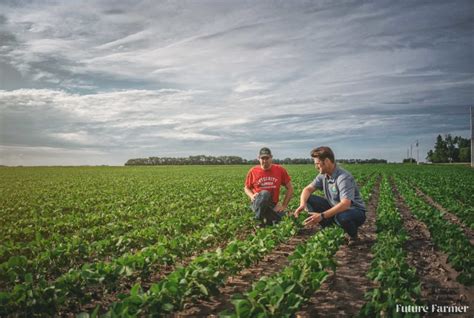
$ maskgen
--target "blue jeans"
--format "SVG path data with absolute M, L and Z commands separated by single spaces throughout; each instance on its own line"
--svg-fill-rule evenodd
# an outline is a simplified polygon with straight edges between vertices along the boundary
M 341 226 L 347 234 L 348 233 L 352 237 L 357 237 L 358 228 L 366 221 L 365 211 L 361 209 L 355 208 L 349 208 L 349 209 L 338 214 L 332 217 L 327 219 L 323 219 L 320 223 L 323 228 L 335 223 Z M 320 213 L 332 208 L 328 201 L 324 198 L 319 196 L 311 195 L 307 202 L 307 208 L 309 212 L 316 212 Z
M 285 212 L 279 213 L 274 211 L 275 204 L 273 203 L 271 193 L 265 190 L 263 190 L 257 194 L 256 198 L 252 203 L 251 207 L 255 214 L 255 218 L 261 220 L 264 225 L 272 225 L 280 222 Z

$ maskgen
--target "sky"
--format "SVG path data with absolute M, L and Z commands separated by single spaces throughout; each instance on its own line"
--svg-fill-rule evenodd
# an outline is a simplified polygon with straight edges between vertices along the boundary
M 16 1 L 0 0 L 0 165 L 123 165 L 129 158 L 164 157 L 186 157 L 190 155 L 234 155 L 253 160 L 262 146 L 270 147 L 275 158 L 309 158 L 310 149 L 323 145 L 330 146 L 338 158 L 377 158 L 401 162 L 412 145 L 414 158 L 424 161 L 438 134 L 470 137 L 470 106 L 474 106 L 474 1 L 145 1 Z

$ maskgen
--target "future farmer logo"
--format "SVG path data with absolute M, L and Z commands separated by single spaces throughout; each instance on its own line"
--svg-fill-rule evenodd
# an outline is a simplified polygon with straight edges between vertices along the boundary
M 337 188 L 335 184 L 333 184 L 330 188 L 331 192 L 336 193 L 337 193 Z

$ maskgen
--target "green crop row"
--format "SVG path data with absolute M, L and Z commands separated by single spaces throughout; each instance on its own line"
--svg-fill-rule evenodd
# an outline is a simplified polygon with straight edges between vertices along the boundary
M 68 221 L 80 223 L 85 219 L 97 220 L 97 225 L 81 228 L 71 235 L 64 235 L 60 232 L 56 233 L 55 222 L 60 222 L 56 217 L 57 206 L 63 206 L 65 202 L 48 202 L 49 210 L 41 210 L 43 220 L 50 214 L 50 224 L 37 224 L 33 227 L 11 226 L 11 230 L 24 235 L 28 229 L 40 233 L 52 231 L 52 235 L 44 236 L 38 234 L 32 241 L 19 241 L 5 240 L 0 243 L 0 280 L 5 287 L 25 280 L 25 276 L 20 274 L 32 273 L 34 278 L 44 276 L 51 280 L 71 269 L 80 267 L 84 263 L 95 262 L 116 257 L 126 252 L 132 252 L 174 236 L 186 234 L 198 230 L 219 216 L 207 212 L 215 209 L 218 205 L 221 209 L 221 216 L 225 217 L 225 214 L 242 208 L 246 199 L 241 190 L 241 176 L 233 172 L 229 181 L 216 185 L 204 185 L 213 181 L 212 174 L 201 176 L 195 172 L 189 174 L 186 187 L 179 189 L 186 192 L 173 191 L 172 179 L 160 186 L 171 194 L 157 198 L 153 195 L 140 194 L 135 192 L 145 190 L 151 194 L 155 191 L 153 186 L 145 187 L 141 185 L 138 190 L 134 189 L 122 199 L 116 211 L 111 204 L 106 206 L 109 210 L 100 211 L 100 213 L 72 214 L 67 215 Z M 17 266 L 19 262 L 25 269 L 17 275 L 12 275 L 12 265 Z M 107 219 L 108 223 L 102 225 L 101 218 Z M 56 194 L 51 194 L 51 198 L 62 197 Z M 84 200 L 90 203 L 99 200 L 96 196 L 96 200 Z M 164 172 L 148 169 L 153 173 Z M 88 209 L 87 203 L 83 203 L 83 208 Z M 19 214 L 19 221 L 25 220 Z M 151 200 L 145 205 L 145 199 Z M 35 205 L 32 201 L 32 211 Z M 109 200 L 104 196 L 103 201 Z M 127 182 L 123 186 L 130 186 Z M 82 199 L 82 194 L 77 196 Z M 193 188 L 189 189 L 190 184 Z
M 152 245 L 171 237 L 190 234 L 195 231 L 200 229 L 213 220 L 223 216 L 223 212 L 215 213 L 210 213 L 203 208 L 194 210 L 199 211 L 190 215 L 189 211 L 183 210 L 179 211 L 167 218 L 163 217 L 160 223 L 150 226 L 141 227 L 139 223 L 135 224 L 130 232 L 122 235 L 115 233 L 106 238 L 92 242 L 83 241 L 79 236 L 65 237 L 64 241 L 44 249 L 32 258 L 28 258 L 21 254 L 16 254 L 0 265 L 0 278 L 8 282 L 23 282 L 25 276 L 21 274 L 31 273 L 35 276 L 48 276 L 51 280 L 72 268 L 76 267 L 93 259 L 102 259 L 107 255 L 115 255 L 146 246 Z M 224 204 L 223 208 L 230 209 L 231 204 Z M 149 220 L 144 219 L 141 223 L 148 224 Z M 12 265 L 21 270 L 15 272 Z M 21 261 L 21 269 L 17 266 Z
M 474 248 L 466 237 L 461 229 L 456 225 L 451 223 L 443 218 L 443 214 L 420 198 L 416 194 L 407 182 L 396 176 L 395 177 L 396 183 L 399 190 L 415 217 L 426 224 L 430 232 L 432 239 L 436 246 L 448 254 L 448 260 L 459 273 L 458 281 L 466 285 L 472 285 L 474 282 Z
M 233 236 L 237 230 L 244 230 L 253 224 L 247 198 L 241 189 L 248 166 L 204 167 L 195 166 L 191 167 L 96 167 L 64 168 L 0 168 L 0 230 L 2 234 L 0 245 L 0 314 L 25 315 L 57 314 L 57 308 L 68 308 L 69 302 L 88 303 L 96 289 L 113 290 L 119 286 L 121 280 L 141 276 L 145 278 L 161 264 L 171 264 L 185 257 L 224 242 Z M 313 165 L 287 166 L 292 179 L 296 194 L 317 175 Z M 372 180 L 374 169 L 358 166 L 349 166 L 359 185 Z M 216 211 L 218 206 L 222 209 L 218 213 L 206 211 Z
M 305 244 L 299 245 L 291 256 L 289 256 L 290 264 L 283 271 L 276 275 L 269 277 L 262 277 L 258 282 L 254 284 L 251 290 L 241 295 L 234 295 L 232 302 L 235 308 L 233 312 L 224 312 L 219 315 L 222 317 L 291 317 L 305 300 L 316 290 L 317 290 L 328 274 L 325 270 L 329 269 L 336 270 L 336 264 L 332 257 L 338 249 L 344 237 L 344 233 L 342 229 L 338 227 L 333 227 L 320 231 L 315 235 Z
M 367 302 L 360 311 L 359 317 L 401 317 L 403 314 L 397 311 L 397 305 L 414 305 L 420 303 L 421 285 L 416 275 L 416 270 L 408 265 L 406 258 L 406 253 L 403 248 L 403 246 L 407 239 L 407 234 L 403 227 L 403 223 L 400 215 L 396 208 L 391 188 L 385 175 L 381 181 L 376 224 L 377 240 L 372 249 L 374 256 L 368 276 L 372 280 L 376 283 L 376 287 L 365 294 Z
M 293 315 L 304 301 L 317 289 L 327 276 L 325 269 L 330 268 L 335 271 L 335 263 L 332 258 L 342 241 L 345 234 L 341 228 L 331 228 L 319 232 L 305 244 L 299 245 L 290 257 L 290 265 L 278 274 L 271 277 L 264 277 L 254 284 L 251 290 L 242 295 L 234 295 L 232 302 L 235 308 L 233 312 L 228 311 L 221 313 L 221 317 L 289 317 Z M 361 194 L 367 205 L 374 186 L 378 178 L 378 173 L 370 173 L 364 180 L 364 185 L 361 189 Z
M 472 229 L 474 229 L 474 205 L 466 204 L 458 200 L 454 195 L 452 194 L 463 190 L 458 189 L 456 184 L 445 184 L 442 188 L 439 184 L 433 183 L 433 179 L 423 179 L 412 177 L 408 180 L 413 184 L 420 188 L 421 191 L 430 196 L 438 203 L 451 212 L 457 215 L 462 222 Z
M 443 165 L 439 166 L 407 165 L 399 165 L 395 166 L 389 165 L 386 167 L 394 174 L 414 183 L 437 201 L 439 200 L 451 202 L 460 207 L 458 209 L 454 208 L 452 212 L 462 212 L 463 208 L 471 209 L 474 205 L 474 169 L 462 166 L 449 166 Z
M 289 218 L 287 218 L 276 226 L 259 230 L 256 234 L 243 241 L 235 240 L 229 243 L 225 249 L 201 255 L 184 268 L 179 268 L 159 282 L 152 285 L 147 292 L 142 292 L 141 287 L 137 285 L 131 290 L 130 295 L 124 296 L 121 301 L 112 305 L 107 315 L 112 317 L 121 316 L 146 315 L 158 316 L 181 309 L 185 301 L 205 297 L 217 292 L 219 286 L 225 283 L 226 278 L 251 265 L 273 249 L 278 244 L 286 240 L 297 232 L 298 227 L 301 226 L 301 218 L 298 223 Z
M 25 281 L 16 285 L 10 292 L 0 292 L 0 314 L 15 313 L 22 312 L 29 315 L 48 312 L 53 315 L 59 307 L 73 301 L 88 302 L 91 296 L 87 294 L 87 289 L 95 285 L 101 285 L 111 290 L 115 289 L 120 278 L 139 275 L 145 278 L 158 264 L 173 264 L 182 258 L 210 247 L 234 237 L 238 233 L 249 229 L 253 224 L 251 215 L 236 214 L 227 219 L 224 219 L 217 223 L 210 223 L 201 230 L 188 235 L 178 235 L 168 239 L 164 239 L 156 244 L 149 246 L 134 254 L 127 253 L 120 257 L 114 259 L 110 262 L 102 262 L 85 264 L 80 268 L 70 270 L 50 284 L 40 276 L 39 282 L 33 282 L 33 274 L 25 273 Z M 23 270 L 21 260 L 17 260 L 18 264 L 10 264 L 9 270 L 13 272 Z

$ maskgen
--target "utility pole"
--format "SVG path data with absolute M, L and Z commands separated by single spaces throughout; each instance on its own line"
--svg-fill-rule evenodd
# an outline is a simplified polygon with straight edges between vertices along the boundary
M 419 144 L 418 140 L 416 140 L 416 144 L 417 156 L 417 166 L 419 163 Z
M 473 128 L 474 122 L 474 115 L 473 106 L 470 107 L 471 119 L 471 167 L 474 167 L 474 132 Z
M 410 162 L 411 164 L 413 159 L 413 155 L 412 148 L 413 144 L 410 144 Z

